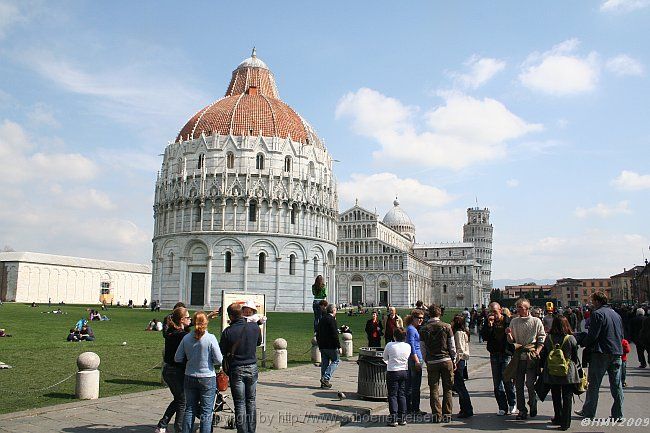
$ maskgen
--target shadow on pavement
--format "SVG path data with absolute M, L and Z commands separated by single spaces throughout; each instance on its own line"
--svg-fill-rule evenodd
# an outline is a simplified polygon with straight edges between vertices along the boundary
M 152 433 L 152 425 L 138 425 L 122 427 L 118 427 L 104 424 L 90 424 L 81 426 L 64 428 L 61 430 L 62 432 L 75 433 L 91 432 L 104 433 L 112 432 L 117 433 Z

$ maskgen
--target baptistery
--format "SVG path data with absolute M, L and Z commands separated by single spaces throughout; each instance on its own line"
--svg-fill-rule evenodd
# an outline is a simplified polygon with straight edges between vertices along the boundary
M 239 64 L 233 72 L 224 97 L 197 111 L 180 130 L 175 140 L 166 146 L 155 189 L 154 214 L 152 299 L 159 300 L 163 307 L 172 307 L 178 300 L 195 307 L 212 308 L 220 305 L 222 291 L 266 295 L 267 310 L 298 311 L 311 309 L 311 285 L 317 275 L 323 275 L 329 287 L 333 286 L 335 277 L 337 196 L 332 158 L 311 125 L 280 98 L 272 72 L 253 50 L 252 55 Z

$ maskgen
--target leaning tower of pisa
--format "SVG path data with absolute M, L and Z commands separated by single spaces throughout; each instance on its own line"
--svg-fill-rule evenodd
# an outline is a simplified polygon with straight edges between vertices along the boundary
M 489 292 L 492 288 L 491 270 L 492 256 L 493 227 L 490 221 L 490 212 L 488 208 L 481 209 L 476 207 L 467 209 L 467 222 L 463 227 L 463 242 L 470 242 L 474 244 L 475 257 L 478 263 L 482 266 L 481 271 L 481 281 L 484 292 Z

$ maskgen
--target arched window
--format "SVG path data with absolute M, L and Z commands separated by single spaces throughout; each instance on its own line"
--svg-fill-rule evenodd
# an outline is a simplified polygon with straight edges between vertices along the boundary
M 290 212 L 290 222 L 291 224 L 295 224 L 296 220 L 296 205 L 293 205 Z
M 199 202 L 197 202 L 196 205 L 194 212 L 194 221 L 197 223 L 201 222 L 201 207 Z
M 173 252 L 170 252 L 169 257 L 169 274 L 172 274 L 174 270 L 174 256 Z
M 266 265 L 266 255 L 264 252 L 260 252 L 258 260 L 258 271 L 260 274 L 264 274 L 265 273 Z
M 226 156 L 226 164 L 228 169 L 233 169 L 234 167 L 234 155 L 232 152 L 228 152 Z
M 284 162 L 284 171 L 288 173 L 289 172 L 291 171 L 292 163 L 291 157 L 290 156 L 286 156 Z
M 256 169 L 260 170 L 264 169 L 264 156 L 262 153 L 258 153 L 256 157 Z
M 183 173 L 183 169 L 184 163 L 183 165 L 183 160 L 182 158 L 178 158 L 177 163 L 177 170 L 178 174 L 182 174 Z
M 232 254 L 230 251 L 226 251 L 224 260 L 225 270 L 226 273 L 231 273 L 232 269 Z
M 296 269 L 296 256 L 293 254 L 292 253 L 289 257 L 289 274 L 291 275 L 295 275 Z
M 318 258 L 316 255 L 313 259 L 314 269 L 314 276 L 317 276 L 318 274 Z
M 447 285 L 445 284 L 443 284 L 443 293 L 447 293 Z
M 255 202 L 250 202 L 249 207 L 249 221 L 251 222 L 255 222 L 257 219 L 257 203 Z
M 311 178 L 315 178 L 316 176 L 315 167 L 313 161 L 311 162 L 309 162 L 309 175 Z
M 204 154 L 200 154 L 198 159 L 197 168 L 198 169 L 202 169 L 204 165 L 205 156 Z

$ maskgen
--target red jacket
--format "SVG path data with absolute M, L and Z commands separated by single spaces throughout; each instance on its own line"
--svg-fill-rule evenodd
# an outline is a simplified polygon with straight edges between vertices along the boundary
M 630 351 L 630 347 L 629 343 L 626 339 L 622 339 L 623 354 L 621 358 L 623 360 L 622 361 L 626 362 L 627 360 L 627 355 Z

